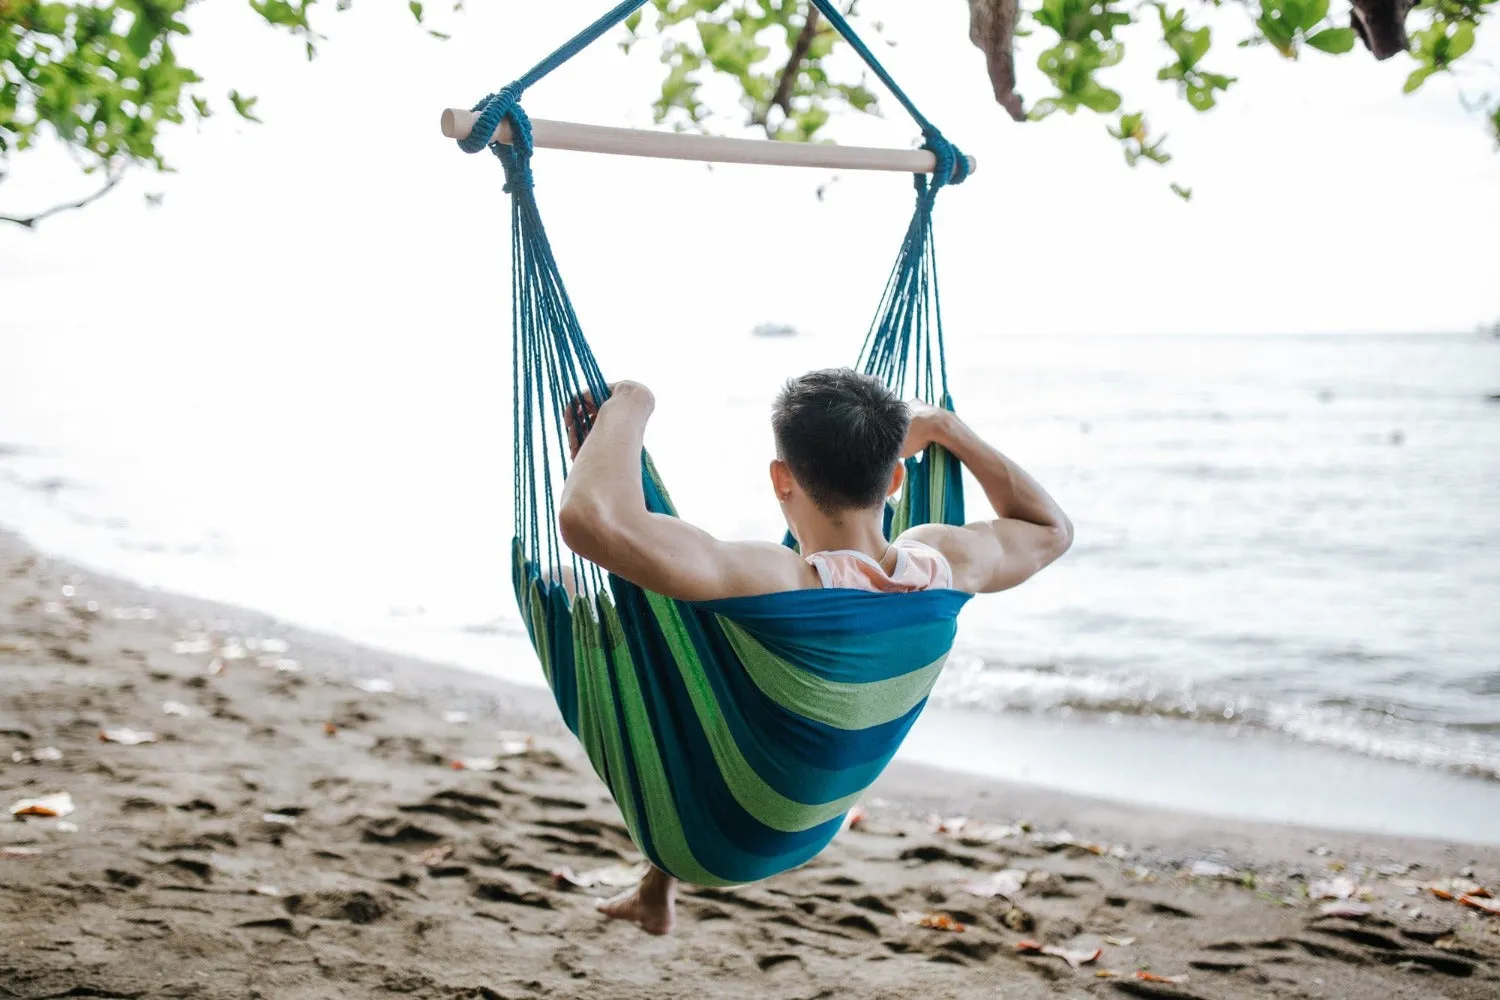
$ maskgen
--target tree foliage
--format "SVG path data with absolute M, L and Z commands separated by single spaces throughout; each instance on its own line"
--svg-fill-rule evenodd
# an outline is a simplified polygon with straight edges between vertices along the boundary
M 1021 10 L 1014 0 L 970 0 L 973 41 L 987 52 L 998 99 L 1017 116 L 1032 120 L 1085 111 L 1107 117 L 1107 131 L 1120 145 L 1128 163 L 1171 161 L 1161 136 L 1152 132 L 1138 94 L 1127 100 L 1108 72 L 1126 58 L 1125 28 L 1139 22 L 1160 35 L 1159 53 L 1132 54 L 1135 59 L 1162 59 L 1156 77 L 1195 110 L 1208 112 L 1237 79 L 1214 69 L 1214 30 L 1195 21 L 1194 13 L 1222 6 L 1223 0 L 1036 0 Z M 847 61 L 832 59 L 845 43 L 805 0 L 651 0 L 652 23 L 633 17 L 623 47 L 629 52 L 650 32 L 661 35 L 666 76 L 655 104 L 656 121 L 681 129 L 702 129 L 711 114 L 699 91 L 714 73 L 737 83 L 747 121 L 777 138 L 813 140 L 839 107 L 875 113 L 881 104 L 859 73 L 839 75 Z M 1360 38 L 1381 59 L 1404 47 L 1410 30 L 1409 56 L 1416 64 L 1405 86 L 1409 94 L 1435 74 L 1448 73 L 1473 48 L 1476 28 L 1500 0 L 1421 0 L 1408 15 L 1409 0 L 1383 0 L 1387 10 L 1369 12 L 1379 0 L 1353 0 L 1360 11 L 1343 10 L 1336 24 L 1328 0 L 1241 0 L 1228 6 L 1245 14 L 1238 47 L 1262 46 L 1286 59 L 1343 55 L 1354 51 Z M 1022 113 L 1019 97 L 1007 92 L 1014 83 L 1011 46 L 1019 35 L 1051 89 Z M 1500 145 L 1500 94 L 1482 94 L 1467 102 L 1483 115 Z M 860 30 L 884 36 L 884 25 L 861 16 L 858 0 L 845 4 Z M 981 13 L 1000 24 L 1002 31 L 979 30 Z
M 179 60 L 174 44 L 190 33 L 189 18 L 198 0 L 0 0 L 0 183 L 8 176 L 11 158 L 50 134 L 67 146 L 84 173 L 101 179 L 92 194 L 27 217 L 0 215 L 0 220 L 30 227 L 50 215 L 85 205 L 111 190 L 128 169 L 170 170 L 159 144 L 164 129 L 223 113 L 258 122 L 255 97 L 234 89 L 209 94 L 199 73 Z M 1102 116 L 1129 164 L 1170 162 L 1163 136 L 1152 131 L 1139 93 L 1127 98 L 1109 72 L 1126 58 L 1125 29 L 1142 23 L 1161 36 L 1157 51 L 1134 54 L 1133 59 L 1161 59 L 1156 77 L 1197 111 L 1209 111 L 1237 81 L 1214 66 L 1214 31 L 1194 15 L 1225 0 L 1026 0 L 969 0 L 972 41 L 985 51 L 996 98 L 1014 117 L 1033 120 L 1082 111 Z M 746 122 L 781 140 L 815 141 L 838 109 L 877 114 L 881 100 L 856 62 L 835 57 L 847 43 L 802 0 L 654 0 L 627 21 L 626 50 L 657 36 L 666 73 L 654 106 L 656 120 L 680 129 L 705 130 L 712 113 L 700 90 L 708 79 L 728 80 L 737 90 Z M 1244 12 L 1240 47 L 1262 46 L 1284 58 L 1338 56 L 1356 50 L 1358 38 L 1379 58 L 1405 51 L 1414 64 L 1404 89 L 1414 92 L 1435 75 L 1453 72 L 1474 48 L 1477 27 L 1500 0 L 1415 0 L 1377 0 L 1354 0 L 1350 24 L 1335 23 L 1329 0 L 1234 0 L 1227 8 Z M 259 20 L 301 42 L 310 60 L 322 39 L 313 22 L 321 11 L 348 9 L 352 0 L 243 0 Z M 1027 109 L 1015 92 L 1014 44 L 1019 36 L 1049 89 Z M 1465 94 L 1465 106 L 1483 118 L 1500 144 L 1500 93 Z M 863 15 L 858 0 L 844 1 L 862 31 L 893 46 L 882 24 Z M 427 27 L 424 3 L 410 0 L 409 13 L 431 36 L 447 37 Z
M 170 169 L 158 145 L 164 129 L 227 110 L 247 121 L 257 121 L 256 98 L 232 88 L 222 95 L 205 93 L 200 73 L 179 61 L 174 43 L 191 32 L 187 21 L 195 0 L 73 0 L 0 0 L 0 182 L 8 175 L 11 157 L 30 148 L 48 133 L 65 143 L 84 173 L 102 177 L 101 185 L 88 197 L 26 217 L 0 216 L 0 220 L 29 227 L 59 211 L 83 206 L 113 188 L 125 170 L 138 166 L 161 171 Z M 347 9 L 351 0 L 321 3 L 317 0 L 247 0 L 257 18 L 301 41 L 310 60 L 315 57 L 321 39 L 311 20 L 318 8 Z M 408 6 L 417 23 L 424 22 L 424 6 L 414 0 Z

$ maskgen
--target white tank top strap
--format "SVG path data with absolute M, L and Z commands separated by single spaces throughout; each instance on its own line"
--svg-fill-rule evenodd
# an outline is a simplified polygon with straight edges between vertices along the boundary
M 817 571 L 821 586 L 828 589 L 855 589 L 878 592 L 901 592 L 935 589 L 951 589 L 953 584 L 952 567 L 941 552 L 926 544 L 914 541 L 899 541 L 893 544 L 896 558 L 892 571 L 888 574 L 881 564 L 866 554 L 852 550 L 834 550 L 812 553 L 806 557 L 807 562 Z
M 898 560 L 893 576 L 899 579 L 903 577 L 913 562 L 925 562 L 928 566 L 922 568 L 928 571 L 933 582 L 928 589 L 952 589 L 954 579 L 951 564 L 944 554 L 933 546 L 914 540 L 899 540 L 893 544 L 898 554 Z

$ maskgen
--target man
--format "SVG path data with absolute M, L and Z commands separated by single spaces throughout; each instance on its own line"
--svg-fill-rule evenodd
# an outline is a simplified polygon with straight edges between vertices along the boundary
M 813 372 L 788 382 L 776 400 L 772 417 L 778 455 L 770 464 L 771 486 L 804 556 L 775 542 L 724 542 L 680 519 L 647 511 L 639 467 L 645 428 L 655 406 L 650 390 L 633 382 L 616 383 L 602 407 L 585 397 L 575 401 L 568 416 L 575 461 L 564 490 L 558 517 L 562 539 L 577 555 L 645 589 L 679 600 L 702 601 L 829 586 L 888 592 L 948 588 L 976 594 L 998 592 L 1019 585 L 1061 556 L 1071 545 L 1074 527 L 1056 503 L 1031 477 L 947 411 L 919 403 L 904 403 L 877 379 L 845 369 Z M 959 459 L 979 483 L 998 517 L 962 527 L 934 524 L 915 526 L 890 542 L 883 535 L 883 505 L 903 485 L 904 459 L 932 444 L 939 444 Z M 599 905 L 607 916 L 629 920 L 656 935 L 670 932 L 674 919 L 675 879 L 653 868 L 636 889 Z M 593 421 L 580 447 L 579 426 Z

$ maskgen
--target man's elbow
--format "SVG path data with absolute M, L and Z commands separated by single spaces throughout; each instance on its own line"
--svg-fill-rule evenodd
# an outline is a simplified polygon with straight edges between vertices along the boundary
M 591 499 L 573 497 L 563 504 L 558 513 L 558 530 L 564 544 L 571 551 L 585 560 L 599 564 L 605 563 L 610 545 L 611 531 L 607 514 L 602 505 Z
M 1074 526 L 1070 518 L 1065 514 L 1059 512 L 1059 520 L 1051 529 L 1050 562 L 1059 558 L 1071 548 L 1074 540 Z

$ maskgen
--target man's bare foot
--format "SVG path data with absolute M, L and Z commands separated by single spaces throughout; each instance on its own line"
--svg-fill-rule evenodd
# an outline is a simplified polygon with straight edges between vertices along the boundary
M 596 908 L 603 914 L 610 918 L 627 920 L 636 924 L 649 933 L 656 935 L 671 934 L 675 924 L 675 894 L 676 880 L 652 867 L 637 887 L 610 899 L 598 902 Z

